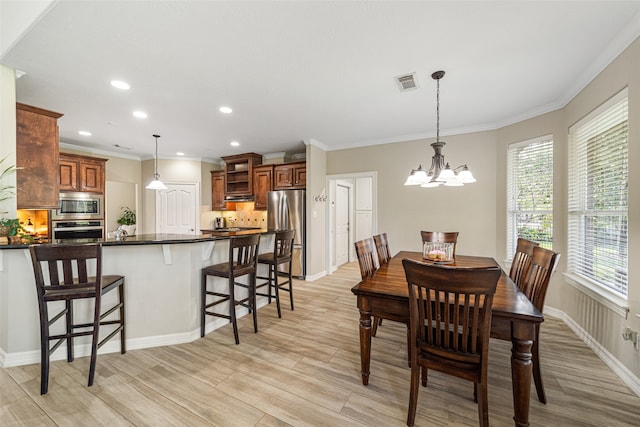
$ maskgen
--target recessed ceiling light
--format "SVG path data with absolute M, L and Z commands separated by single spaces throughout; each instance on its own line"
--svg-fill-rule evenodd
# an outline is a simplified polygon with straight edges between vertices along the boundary
M 125 82 L 117 80 L 113 80 L 110 82 L 113 87 L 123 90 L 128 90 L 130 89 L 130 85 Z
M 182 152 L 176 152 L 176 155 L 180 156 L 184 156 L 184 153 Z
M 229 144 L 234 147 L 237 147 L 241 144 L 237 141 L 233 141 Z
M 135 117 L 140 118 L 147 118 L 147 114 L 145 112 L 141 111 L 134 111 L 133 114 Z
M 82 131 L 78 131 L 79 134 L 83 136 L 91 136 L 92 134 L 91 132 L 80 130 Z
M 219 111 L 223 113 L 228 114 L 232 113 L 233 110 L 229 107 L 225 106 L 223 106 L 219 108 Z

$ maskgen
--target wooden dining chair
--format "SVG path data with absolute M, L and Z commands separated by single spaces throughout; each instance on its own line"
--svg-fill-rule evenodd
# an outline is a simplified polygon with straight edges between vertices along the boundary
M 373 236 L 374 243 L 376 248 L 378 258 L 378 262 L 380 266 L 387 263 L 391 259 L 391 255 L 388 242 L 387 236 L 386 232 Z
M 29 247 L 35 278 L 40 318 L 41 360 L 41 394 L 46 394 L 48 390 L 50 355 L 66 340 L 67 362 L 74 361 L 74 338 L 82 336 L 91 336 L 91 348 L 88 386 L 93 385 L 97 361 L 97 350 L 116 335 L 120 334 L 120 353 L 126 353 L 125 336 L 125 296 L 124 291 L 125 277 L 120 275 L 102 275 L 102 246 L 98 244 L 88 244 L 76 245 L 33 245 Z M 74 301 L 93 299 L 92 320 L 79 323 L 74 317 Z M 111 291 L 118 289 L 118 300 L 107 309 L 102 309 L 102 296 Z M 64 302 L 62 309 L 53 316 L 49 315 L 49 303 L 60 304 Z M 100 341 L 100 330 L 102 326 L 115 327 Z M 54 323 L 65 318 L 65 329 L 50 328 Z M 118 313 L 118 318 L 114 319 L 113 313 Z M 50 347 L 51 340 L 56 342 Z
M 480 426 L 488 426 L 488 412 L 487 365 L 493 296 L 502 270 L 498 267 L 475 269 L 467 269 L 422 263 L 408 259 L 402 259 L 409 291 L 409 299 L 411 362 L 410 396 L 407 421 L 407 426 L 413 426 L 416 414 L 420 375 L 422 385 L 427 386 L 428 370 L 431 369 L 474 382 L 474 397 L 477 402 Z
M 361 274 L 361 278 L 364 279 L 372 275 L 378 268 L 375 260 L 374 245 L 372 237 L 355 242 L 354 244 L 359 265 Z
M 275 233 L 274 246 L 273 251 L 268 252 L 258 255 L 258 264 L 265 264 L 268 269 L 268 276 L 257 276 L 256 279 L 266 279 L 267 281 L 256 285 L 256 290 L 266 286 L 268 290 L 264 293 L 256 292 L 256 295 L 268 297 L 268 303 L 271 304 L 271 299 L 275 297 L 278 317 L 281 318 L 281 310 L 279 292 L 281 290 L 289 293 L 291 310 L 294 310 L 293 295 L 292 266 L 292 253 L 295 236 L 295 230 L 283 230 Z M 286 272 L 279 272 L 279 265 L 286 265 Z M 286 280 L 280 282 L 278 277 L 286 275 Z
M 517 243 L 516 250 L 512 261 L 509 275 L 512 281 L 522 290 L 522 282 L 530 266 L 534 247 L 538 246 L 537 242 L 532 241 L 522 238 L 518 238 Z
M 239 341 L 236 313 L 236 306 L 240 305 L 246 307 L 253 315 L 254 333 L 258 332 L 255 288 L 256 284 L 257 256 L 259 248 L 260 234 L 242 236 L 236 236 L 229 239 L 229 252 L 227 262 L 217 264 L 206 267 L 201 270 L 201 337 L 205 336 L 205 319 L 207 315 L 228 319 L 232 324 L 236 346 Z M 218 291 L 207 287 L 207 276 L 223 277 L 228 279 L 228 287 L 227 292 Z M 229 314 L 216 313 L 210 309 L 214 306 L 228 301 Z M 235 286 L 247 289 L 248 293 L 246 297 L 239 300 L 235 298 Z M 244 284 L 235 280 L 242 276 L 248 276 L 248 283 Z M 208 302 L 207 296 L 216 297 L 213 301 Z
M 532 251 L 531 263 L 526 275 L 522 282 L 521 290 L 540 312 L 543 311 L 545 299 L 551 276 L 555 269 L 560 256 L 558 253 L 535 245 Z M 546 397 L 542 380 L 541 373 L 539 350 L 539 340 L 540 324 L 537 324 L 536 329 L 535 340 L 532 346 L 532 364 L 534 381 L 539 401 L 546 404 Z
M 459 232 L 443 232 L 425 231 L 421 231 L 422 243 L 431 242 L 449 243 L 453 243 L 453 256 L 455 257 L 457 241 Z

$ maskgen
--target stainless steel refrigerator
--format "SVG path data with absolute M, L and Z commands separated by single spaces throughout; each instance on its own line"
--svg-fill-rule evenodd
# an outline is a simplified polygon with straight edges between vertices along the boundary
M 299 278 L 304 278 L 306 274 L 306 224 L 305 207 L 306 203 L 305 190 L 280 190 L 268 192 L 267 199 L 267 224 L 269 230 L 285 230 L 296 229 L 294 243 L 292 265 L 292 276 Z

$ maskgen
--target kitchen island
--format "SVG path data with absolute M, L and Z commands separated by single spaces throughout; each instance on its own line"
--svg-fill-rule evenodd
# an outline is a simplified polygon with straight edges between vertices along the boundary
M 189 342 L 200 338 L 200 270 L 207 265 L 228 261 L 228 239 L 235 235 L 261 233 L 260 252 L 270 251 L 273 244 L 273 233 L 263 229 L 184 235 L 154 234 L 127 237 L 123 240 L 107 239 L 82 239 L 75 241 L 54 241 L 50 244 L 87 243 L 103 243 L 103 274 L 120 274 L 125 276 L 126 336 L 128 350 Z M 0 246 L 0 368 L 40 362 L 40 350 L 38 306 L 30 255 L 26 244 Z M 78 301 L 75 307 L 75 316 L 90 318 L 93 302 Z M 77 357 L 89 354 L 89 341 L 88 336 L 74 340 Z M 100 349 L 100 353 L 119 352 L 119 341 L 113 338 Z M 207 333 L 229 323 L 226 319 L 208 319 L 206 329 Z M 228 284 L 226 279 L 210 278 L 216 287 L 225 290 Z M 52 355 L 52 361 L 65 358 L 64 345 Z M 266 296 L 257 299 L 258 308 L 266 303 Z M 266 272 L 266 267 L 259 266 L 259 276 Z M 246 308 L 238 311 L 239 318 L 247 313 Z M 227 310 L 226 303 L 219 306 L 220 310 Z M 115 298 L 115 295 L 107 295 L 103 298 Z M 238 296 L 244 289 L 237 289 Z M 228 345 L 236 345 L 231 339 Z

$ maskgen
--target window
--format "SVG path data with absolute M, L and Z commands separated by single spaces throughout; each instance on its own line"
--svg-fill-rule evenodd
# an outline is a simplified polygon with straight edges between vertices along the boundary
M 553 176 L 553 141 L 551 135 L 540 138 L 509 145 L 508 151 L 507 228 L 507 258 L 512 260 L 519 237 L 538 242 L 543 247 L 552 249 Z
M 568 273 L 588 286 L 603 289 L 616 296 L 626 298 L 628 261 L 627 243 L 628 193 L 628 126 L 627 93 L 626 88 L 569 129 L 568 254 Z

